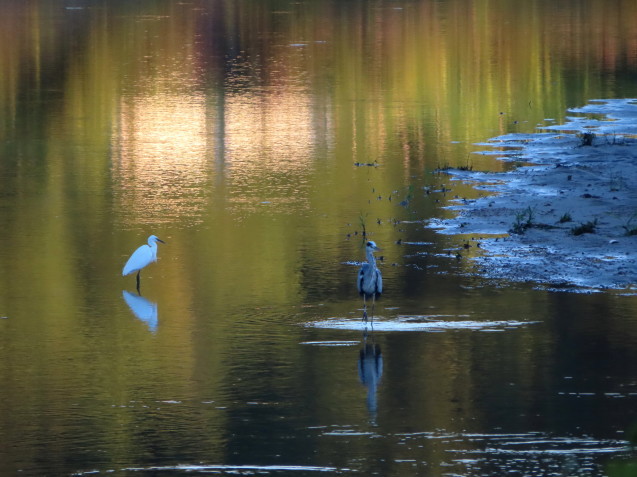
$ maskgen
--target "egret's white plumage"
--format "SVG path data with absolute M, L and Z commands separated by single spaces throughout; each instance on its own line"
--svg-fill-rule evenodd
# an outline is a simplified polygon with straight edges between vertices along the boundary
M 366 243 L 366 252 L 367 262 L 363 263 L 359 271 L 357 284 L 359 293 L 363 296 L 364 302 L 364 319 L 367 319 L 366 303 L 366 299 L 371 297 L 374 305 L 376 297 L 382 295 L 382 276 L 380 271 L 377 267 L 373 251 L 381 250 L 372 240 Z M 373 307 L 372 309 L 372 317 L 373 315 Z
M 141 269 L 142 269 L 151 263 L 157 261 L 157 242 L 166 243 L 154 235 L 148 236 L 148 243 L 141 246 L 131 255 L 122 270 L 122 275 L 125 276 L 137 272 L 137 288 L 139 292 L 139 276 Z

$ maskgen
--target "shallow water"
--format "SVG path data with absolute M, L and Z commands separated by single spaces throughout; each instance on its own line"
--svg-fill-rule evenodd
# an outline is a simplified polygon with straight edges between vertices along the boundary
M 429 219 L 452 215 L 447 205 L 482 193 L 437 171 L 448 165 L 499 171 L 511 166 L 490 156 L 472 154 L 490 137 L 563 122 L 568 107 L 583 106 L 590 98 L 637 97 L 634 2 L 513 2 L 495 2 L 358 2 L 47 2 L 11 3 L 1 17 L 0 76 L 0 458 L 1 475 L 188 474 L 269 475 L 621 475 L 636 459 L 628 445 L 636 423 L 637 297 L 628 293 L 575 294 L 483 278 L 468 259 L 480 249 L 465 237 L 438 235 L 424 226 Z M 363 231 L 381 245 L 385 294 L 375 306 L 373 322 L 362 322 L 362 303 L 355 291 L 356 268 L 364 256 Z M 159 262 L 142 271 L 141 296 L 135 292 L 135 277 L 120 277 L 127 256 L 152 233 L 162 238 Z

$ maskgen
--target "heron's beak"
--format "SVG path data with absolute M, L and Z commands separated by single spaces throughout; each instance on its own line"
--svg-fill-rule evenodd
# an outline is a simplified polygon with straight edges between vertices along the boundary
M 165 244 L 167 243 L 162 240 L 158 238 L 157 237 L 157 241 L 161 242 L 161 243 Z

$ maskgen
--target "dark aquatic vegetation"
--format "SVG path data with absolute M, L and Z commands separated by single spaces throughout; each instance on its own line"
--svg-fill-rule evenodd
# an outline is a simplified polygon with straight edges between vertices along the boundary
M 592 132 L 583 132 L 578 134 L 578 138 L 580 139 L 580 146 L 584 147 L 591 146 L 593 145 L 596 137 L 596 134 Z
M 630 236 L 637 235 L 637 225 L 634 224 L 633 221 L 637 215 L 637 214 L 633 214 L 625 223 L 622 227 L 625 231 L 625 236 Z
M 572 228 L 571 233 L 576 236 L 582 235 L 588 233 L 594 233 L 597 225 L 597 220 L 595 220 L 586 222 Z
M 534 223 L 534 209 L 530 206 L 525 209 L 517 213 L 516 214 L 515 221 L 509 233 L 522 234 L 529 228 L 533 227 Z

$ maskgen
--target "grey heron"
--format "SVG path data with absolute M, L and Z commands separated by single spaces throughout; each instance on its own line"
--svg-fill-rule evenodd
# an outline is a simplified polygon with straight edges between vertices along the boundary
M 382 291 L 382 276 L 380 271 L 376 265 L 376 260 L 374 256 L 374 252 L 381 249 L 372 241 L 366 242 L 366 252 L 367 262 L 362 264 L 358 274 L 358 282 L 357 282 L 359 294 L 363 296 L 364 304 L 363 318 L 367 321 L 367 315 L 366 300 L 371 297 L 372 299 L 372 320 L 375 301 L 376 297 L 381 295 Z

